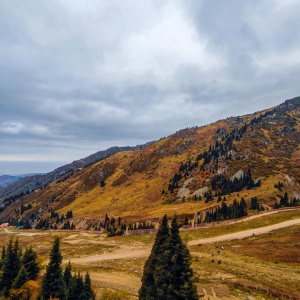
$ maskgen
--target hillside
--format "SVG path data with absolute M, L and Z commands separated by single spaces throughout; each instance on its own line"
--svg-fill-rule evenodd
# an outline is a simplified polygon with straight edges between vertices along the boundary
M 25 196 L 15 198 L 2 195 L 2 210 L 0 220 L 6 221 L 9 217 L 23 219 L 49 218 L 53 210 L 61 215 L 71 211 L 76 228 L 85 228 L 87 223 L 84 219 L 94 226 L 107 214 L 116 218 L 121 217 L 125 222 L 155 220 L 164 214 L 186 216 L 192 218 L 195 212 L 204 217 L 203 212 L 210 212 L 211 207 L 215 209 L 223 198 L 229 206 L 236 198 L 239 202 L 243 196 L 249 208 L 251 198 L 257 197 L 259 205 L 268 210 L 279 204 L 285 193 L 290 201 L 300 198 L 300 145 L 300 96 L 273 108 L 239 117 L 232 117 L 204 126 L 183 129 L 168 137 L 138 149 L 119 152 L 83 168 L 82 164 L 68 173 L 58 178 L 54 176 L 50 183 Z
M 0 188 L 6 187 L 17 181 L 21 179 L 23 177 L 18 176 L 2 175 L 0 177 Z
M 11 178 L 10 183 L 5 185 L 0 186 L 0 200 L 5 198 L 24 194 L 28 194 L 33 191 L 39 188 L 47 186 L 51 182 L 66 174 L 71 173 L 82 168 L 84 168 L 92 164 L 116 153 L 131 150 L 138 149 L 147 145 L 139 145 L 131 147 L 130 146 L 122 147 L 112 147 L 103 151 L 99 151 L 87 157 L 74 161 L 73 162 L 60 167 L 48 173 L 44 174 L 36 174 L 31 176 L 29 175 L 24 178 L 24 176 L 15 178 L 15 180 L 9 176 L 7 177 Z M 1 176 L 0 179 L 3 177 L 5 176 Z M 70 176 L 73 174 L 69 174 Z

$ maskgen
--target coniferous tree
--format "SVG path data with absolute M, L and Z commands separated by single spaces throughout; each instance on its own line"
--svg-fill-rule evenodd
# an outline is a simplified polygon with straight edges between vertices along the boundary
M 5 257 L 3 262 L 1 279 L 0 284 L 0 290 L 3 290 L 5 296 L 8 296 L 10 290 L 14 281 L 18 274 L 21 267 L 20 249 L 19 246 L 18 240 L 17 238 L 13 244 L 13 241 L 11 237 L 10 239 L 7 248 Z
M 28 275 L 24 266 L 22 266 L 19 272 L 12 285 L 13 290 L 14 289 L 18 289 L 20 288 L 29 280 Z
M 36 280 L 37 277 L 39 272 L 39 268 L 37 260 L 37 255 L 35 251 L 33 250 L 31 246 L 28 249 L 27 247 L 23 256 L 22 261 L 24 267 L 27 273 L 29 281 L 30 280 Z
M 95 293 L 92 288 L 91 284 L 91 280 L 88 272 L 85 274 L 84 281 L 85 296 L 87 300 L 95 300 Z
M 6 254 L 6 250 L 5 246 L 3 246 L 1 255 L 0 266 L 0 270 L 2 268 L 3 264 Z
M 253 210 L 260 210 L 260 207 L 258 202 L 258 198 L 256 196 L 251 198 L 251 202 L 250 209 Z
M 70 261 L 69 261 L 68 265 L 65 268 L 63 276 L 66 287 L 68 290 L 70 287 L 71 282 L 72 278 L 72 274 L 71 273 L 72 269 Z
M 84 284 L 82 276 L 81 276 L 79 272 L 78 274 L 74 274 L 74 276 L 72 277 L 69 290 L 68 297 L 69 300 L 86 300 L 85 293 Z
M 191 257 L 189 251 L 187 247 L 182 241 L 179 234 L 179 226 L 177 220 L 177 216 L 175 216 L 172 221 L 171 230 L 171 234 L 169 246 L 170 251 L 169 254 L 169 271 L 171 275 L 169 289 L 168 287 L 167 293 L 165 290 L 165 299 L 186 299 L 193 300 L 199 299 L 196 287 L 193 283 L 193 271 L 190 266 L 191 261 Z
M 142 280 L 142 285 L 139 291 L 139 299 L 144 300 L 153 300 L 157 299 L 157 293 L 156 284 L 154 278 L 157 263 L 160 258 L 159 256 L 163 254 L 167 249 L 167 242 L 169 239 L 170 234 L 168 226 L 168 220 L 166 215 L 164 215 L 163 219 L 156 236 L 154 244 L 152 248 L 151 253 L 148 259 L 145 264 L 144 269 Z
M 54 244 L 50 254 L 50 261 L 47 267 L 46 272 L 42 284 L 42 289 L 41 293 L 44 300 L 52 298 L 58 298 L 61 300 L 67 300 L 67 293 L 65 283 L 63 279 L 62 268 L 61 269 L 62 256 L 60 250 L 59 238 L 55 238 Z
M 139 291 L 139 300 L 171 300 L 175 299 L 190 300 L 194 300 L 199 299 L 196 288 L 192 281 L 193 276 L 193 272 L 190 266 L 191 258 L 188 250 L 186 246 L 182 241 L 179 235 L 179 227 L 176 215 L 172 222 L 171 233 L 168 224 L 167 215 L 163 217 L 162 223 L 158 231 L 150 256 L 145 264 L 143 277 L 142 278 L 142 285 Z

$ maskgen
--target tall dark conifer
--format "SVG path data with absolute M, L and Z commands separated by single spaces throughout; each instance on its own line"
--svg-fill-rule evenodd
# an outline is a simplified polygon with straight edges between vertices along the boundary
M 60 250 L 59 238 L 55 238 L 54 244 L 50 254 L 50 261 L 47 267 L 46 273 L 43 280 L 42 287 L 42 296 L 44 300 L 52 298 L 58 298 L 61 300 L 67 300 L 67 293 L 65 283 L 63 279 L 62 269 L 61 264 L 62 260 L 62 256 Z
M 193 271 L 190 266 L 191 262 L 191 257 L 187 246 L 183 243 L 179 234 L 179 226 L 177 220 L 177 216 L 175 216 L 172 221 L 171 230 L 171 236 L 169 246 L 170 251 L 169 256 L 169 271 L 171 275 L 170 280 L 169 289 L 165 293 L 165 299 L 183 299 L 194 300 L 199 299 L 196 287 L 193 283 Z
M 70 261 L 69 261 L 68 265 L 65 268 L 63 276 L 67 289 L 71 288 L 70 287 L 71 282 L 72 278 L 72 274 L 71 273 L 72 269 Z
M 27 247 L 23 256 L 22 261 L 24 267 L 27 273 L 29 281 L 30 280 L 36 280 L 37 277 L 39 272 L 39 266 L 37 260 L 37 255 L 35 251 L 33 250 L 31 246 L 28 249 Z
M 95 300 L 96 295 L 95 294 L 95 293 L 92 288 L 91 284 L 91 280 L 88 271 L 85 275 L 84 280 L 84 284 L 85 296 L 87 300 Z
M 5 256 L 6 256 L 6 250 L 5 246 L 3 246 L 1 255 L 0 264 L 0 270 L 2 268 Z
M 2 272 L 0 284 L 0 288 L 4 293 L 7 297 L 15 279 L 20 271 L 21 265 L 20 251 L 18 239 L 16 239 L 14 243 L 11 237 L 10 239 L 7 248 L 3 263 L 2 270 Z
M 12 285 L 13 290 L 14 289 L 18 289 L 22 287 L 24 283 L 25 284 L 28 280 L 28 275 L 25 268 L 23 267 L 25 266 L 22 266 L 19 272 Z
M 162 222 L 157 233 L 153 247 L 150 255 L 144 266 L 144 273 L 142 279 L 142 285 L 139 291 L 139 299 L 149 300 L 153 300 L 157 299 L 157 287 L 154 279 L 158 262 L 161 257 L 167 249 L 166 247 L 170 236 L 168 225 L 168 220 L 166 215 L 163 216 Z
M 171 234 L 168 225 L 167 216 L 164 216 L 158 232 L 150 255 L 145 265 L 141 288 L 139 292 L 139 299 L 144 300 L 171 300 L 175 299 L 190 300 L 194 300 L 199 299 L 196 288 L 192 281 L 193 277 L 193 272 L 190 266 L 191 260 L 190 254 L 186 246 L 182 241 L 179 235 L 179 228 L 176 215 L 172 221 Z
M 82 276 L 78 273 L 73 276 L 70 284 L 68 299 L 71 300 L 87 300 L 86 296 L 85 298 L 85 293 L 84 284 Z

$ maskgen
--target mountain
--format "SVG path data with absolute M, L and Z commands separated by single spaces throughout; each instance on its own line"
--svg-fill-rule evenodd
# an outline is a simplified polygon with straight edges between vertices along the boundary
M 16 176 L 15 180 L 11 179 L 10 184 L 0 186 L 0 199 L 11 197 L 18 195 L 27 194 L 39 188 L 47 186 L 51 182 L 64 175 L 69 174 L 70 177 L 75 171 L 84 168 L 94 163 L 112 155 L 119 152 L 137 149 L 144 147 L 148 144 L 139 145 L 132 147 L 128 146 L 124 147 L 112 147 L 103 151 L 98 151 L 98 152 L 87 157 L 79 160 L 74 161 L 71 163 L 58 168 L 48 173 L 44 174 L 31 174 L 19 176 Z
M 0 177 L 0 188 L 6 187 L 15 182 L 21 179 L 22 178 L 18 176 L 2 175 Z
M 37 174 L 25 174 L 21 175 L 1 175 L 0 178 L 0 189 L 6 187 L 7 187 L 12 184 L 26 177 L 37 175 Z M 41 174 L 39 174 L 39 175 L 43 175 Z
M 257 200 L 259 208 L 268 209 L 279 206 L 296 204 L 300 195 L 300 96 L 272 108 L 242 116 L 232 117 L 204 126 L 183 129 L 168 137 L 141 147 L 122 149 L 118 148 L 95 159 L 90 157 L 89 162 L 80 160 L 37 178 L 32 178 L 32 182 L 42 183 L 41 187 L 25 195 L 12 197 L 12 190 L 6 194 L 2 192 L 0 220 L 6 220 L 10 217 L 37 220 L 45 219 L 58 215 L 66 214 L 71 211 L 76 228 L 86 228 L 87 224 L 94 226 L 107 215 L 111 217 L 120 218 L 125 222 L 156 220 L 164 214 L 184 216 L 193 216 L 195 212 L 203 218 L 217 212 L 221 204 L 225 206 L 235 205 L 234 200 L 240 201 L 244 199 L 249 209 L 253 199 Z M 28 183 L 23 185 L 23 190 L 28 187 Z M 20 190 L 21 186 L 15 188 Z

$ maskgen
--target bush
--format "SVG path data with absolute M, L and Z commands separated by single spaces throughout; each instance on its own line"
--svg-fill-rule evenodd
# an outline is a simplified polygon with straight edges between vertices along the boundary
M 127 290 L 115 291 L 110 290 L 108 289 L 104 289 L 101 294 L 99 300 L 129 300 L 130 298 L 130 296 Z

